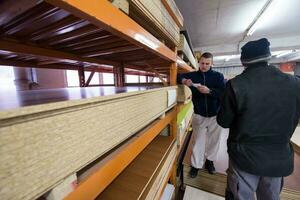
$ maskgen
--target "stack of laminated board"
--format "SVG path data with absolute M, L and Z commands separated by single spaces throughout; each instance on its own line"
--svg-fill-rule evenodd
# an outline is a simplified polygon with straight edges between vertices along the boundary
M 109 0 L 113 5 L 123 11 L 124 13 L 129 14 L 129 5 L 128 0 Z
M 183 27 L 183 21 L 184 21 L 183 17 L 176 4 L 174 0 L 162 0 L 162 1 L 167 8 L 167 6 L 170 7 L 176 18 L 180 27 Z
M 176 87 L 169 87 L 150 89 L 138 87 L 134 88 L 124 88 L 118 89 L 112 87 L 108 88 L 80 88 L 30 91 L 1 95 L 0 110 L 0 184 L 0 199 L 31 199 L 36 198 L 56 185 L 65 178 L 89 164 L 146 126 L 152 121 L 163 114 L 176 104 Z M 18 105 L 29 105 L 24 107 L 18 107 Z M 43 100 L 38 103 L 37 99 Z
M 214 175 L 209 174 L 206 169 L 200 169 L 197 177 L 193 178 L 190 177 L 189 172 L 191 167 L 190 160 L 192 148 L 192 143 L 193 143 L 192 139 L 191 139 L 185 156 L 183 162 L 184 167 L 183 178 L 184 185 L 190 186 L 222 196 L 225 196 L 225 191 L 227 183 L 227 179 L 226 170 L 228 167 L 228 158 L 226 142 L 228 135 L 228 131 L 226 128 L 222 134 L 220 148 L 218 154 L 218 160 L 214 162 L 217 173 Z M 283 189 L 281 193 L 281 200 L 296 200 L 300 199 L 300 182 L 299 178 L 300 172 L 300 156 L 296 153 L 294 159 L 295 160 L 294 167 L 295 170 L 291 176 L 285 177 Z
M 196 69 L 198 69 L 197 62 L 190 47 L 184 34 L 180 34 L 180 43 L 178 47 L 178 52 L 179 54 L 182 58 L 185 61 L 191 66 Z
M 169 13 L 166 8 L 163 4 L 161 0 L 151 0 L 153 1 L 145 0 L 129 0 L 129 16 L 133 19 L 157 38 L 164 41 L 174 47 L 179 45 L 180 39 L 180 27 L 176 23 Z M 174 3 L 171 7 L 177 6 Z M 172 1 L 174 0 L 169 0 Z
M 178 102 L 185 104 L 191 101 L 192 97 L 192 93 L 189 87 L 188 87 L 184 85 L 178 85 L 177 94 L 178 94 L 177 99 Z
M 184 105 L 180 106 L 181 108 L 177 116 L 177 140 L 178 146 L 182 146 L 182 142 L 183 143 L 185 138 L 188 131 L 188 129 L 191 125 L 192 118 L 193 114 L 193 105 L 191 101 L 190 102 Z
M 115 200 L 134 199 L 159 199 L 160 195 L 163 193 L 164 185 L 169 178 L 169 174 L 172 168 L 175 161 L 176 156 L 177 148 L 175 141 L 172 137 L 161 136 L 159 135 L 145 148 L 125 170 L 95 199 Z

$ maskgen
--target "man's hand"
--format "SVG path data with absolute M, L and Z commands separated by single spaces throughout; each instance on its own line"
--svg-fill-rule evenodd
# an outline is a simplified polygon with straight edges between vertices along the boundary
M 207 87 L 203 85 L 199 86 L 197 88 L 199 92 L 205 94 L 209 94 L 210 93 L 210 89 Z
M 183 79 L 182 81 L 182 85 L 183 84 L 190 87 L 194 84 L 193 83 L 191 79 Z

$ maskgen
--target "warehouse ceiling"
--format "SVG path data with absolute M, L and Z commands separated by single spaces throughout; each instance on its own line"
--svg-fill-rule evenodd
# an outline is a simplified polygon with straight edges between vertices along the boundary
M 238 55 L 240 47 L 248 41 L 266 37 L 271 41 L 271 50 L 277 54 L 286 52 L 287 50 L 291 50 L 291 53 L 276 59 L 276 62 L 296 60 L 300 60 L 300 45 L 300 26 L 299 24 L 300 14 L 299 10 L 300 6 L 300 0 L 208 0 L 190 0 L 186 1 L 180 0 L 175 0 L 184 18 L 185 29 L 189 32 L 190 39 L 194 50 L 209 51 L 217 55 Z M 256 29 L 251 36 L 247 36 L 247 31 L 257 18 Z

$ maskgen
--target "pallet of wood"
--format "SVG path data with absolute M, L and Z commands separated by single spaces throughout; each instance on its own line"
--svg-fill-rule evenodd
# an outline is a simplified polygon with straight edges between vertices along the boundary
M 144 28 L 157 38 L 164 42 L 171 47 L 175 47 L 179 45 L 180 39 L 180 27 L 176 23 L 167 10 L 163 4 L 161 0 L 155 0 L 151 1 L 147 0 L 129 0 L 129 16 L 142 26 Z
M 84 167 L 142 129 L 176 104 L 176 87 L 169 87 L 150 89 L 138 87 L 120 88 L 81 88 L 46 90 L 32 91 L 6 94 L 7 102 L 0 102 L 0 177 L 0 199 L 31 199 L 36 198 L 56 185 L 63 179 Z M 14 107 L 18 105 L 31 105 L 23 107 Z

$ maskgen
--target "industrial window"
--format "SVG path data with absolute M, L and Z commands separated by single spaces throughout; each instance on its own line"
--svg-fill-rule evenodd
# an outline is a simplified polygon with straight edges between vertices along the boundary
M 161 82 L 161 80 L 159 78 L 155 77 L 154 76 L 153 82 Z
M 125 75 L 126 83 L 139 83 L 139 76 L 137 75 Z
M 102 73 L 103 75 L 103 84 L 114 84 L 114 74 L 112 73 Z
M 67 86 L 70 87 L 79 87 L 79 80 L 78 71 L 74 70 L 66 70 L 67 80 Z
M 146 83 L 146 76 L 140 76 L 140 83 Z
M 67 78 L 67 83 L 68 87 L 79 87 L 79 78 L 78 71 L 74 70 L 66 70 Z M 90 85 L 99 85 L 100 83 L 99 77 L 99 73 L 95 73 L 93 76 L 92 81 L 91 79 Z M 86 81 L 89 77 L 91 73 L 92 72 L 86 71 L 85 74 L 85 79 Z
M 90 81 L 89 85 L 99 85 L 100 83 L 99 77 L 99 73 L 95 72 L 97 73 L 94 73 L 94 74 L 91 81 Z M 85 80 L 87 81 L 91 73 L 92 72 L 85 72 Z
M 13 67 L 8 66 L 4 66 L 0 65 L 0 89 L 15 89 L 14 79 L 15 79 Z

